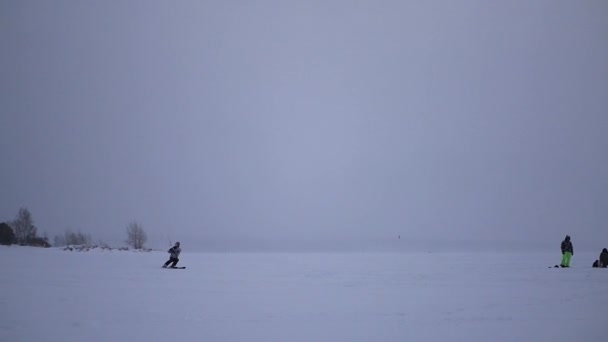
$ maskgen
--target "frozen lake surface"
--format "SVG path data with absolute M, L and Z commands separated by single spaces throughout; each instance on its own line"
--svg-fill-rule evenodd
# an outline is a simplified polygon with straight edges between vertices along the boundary
M 160 269 L 167 256 L 165 252 L 70 252 L 53 249 L 0 246 L 0 341 L 553 341 L 599 341 L 608 339 L 608 269 L 593 269 L 590 264 L 598 257 L 593 253 L 576 253 L 571 269 L 547 268 L 559 262 L 559 253 L 365 253 L 240 254 L 182 253 L 180 263 L 186 270 Z

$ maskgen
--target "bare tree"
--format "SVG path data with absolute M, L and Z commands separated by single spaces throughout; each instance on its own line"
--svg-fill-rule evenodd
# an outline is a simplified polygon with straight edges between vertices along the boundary
M 67 245 L 84 245 L 88 246 L 92 244 L 91 243 L 92 239 L 90 235 L 86 234 L 84 234 L 80 231 L 79 231 L 75 233 L 68 229 L 65 233 L 64 236 L 64 240 Z
M 54 235 L 53 246 L 56 247 L 64 246 L 67 244 L 66 241 L 65 235 L 56 235 L 55 237 Z
M 143 249 L 144 245 L 147 240 L 147 235 L 143 229 L 142 225 L 135 221 L 132 221 L 127 227 L 127 238 L 126 243 L 136 249 Z
M 18 243 L 23 245 L 29 243 L 35 238 L 37 233 L 37 229 L 34 225 L 33 220 L 31 214 L 27 208 L 20 208 L 16 218 L 11 224 L 11 225 L 15 232 L 15 236 Z

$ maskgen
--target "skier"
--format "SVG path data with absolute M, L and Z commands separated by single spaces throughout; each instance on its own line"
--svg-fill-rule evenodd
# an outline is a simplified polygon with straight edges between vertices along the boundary
M 176 266 L 179 261 L 178 257 L 181 252 L 180 243 L 181 242 L 176 242 L 174 246 L 168 250 L 168 253 L 170 253 L 170 259 L 161 267 L 166 268 L 169 264 L 173 264 L 169 267 L 173 268 L 176 268 Z
M 601 253 L 599 259 L 599 267 L 606 268 L 608 267 L 608 249 L 604 248 Z
M 573 246 L 570 240 L 570 236 L 566 234 L 565 240 L 561 242 L 562 260 L 560 266 L 563 267 L 570 267 L 570 260 L 574 253 L 573 252 Z

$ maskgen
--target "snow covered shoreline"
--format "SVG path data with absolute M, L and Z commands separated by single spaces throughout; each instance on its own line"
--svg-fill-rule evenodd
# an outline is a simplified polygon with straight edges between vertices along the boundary
M 0 254 L 2 292 L 0 298 L 0 340 L 31 341 L 43 340 L 82 341 L 143 341 L 173 339 L 185 341 L 443 341 L 447 340 L 500 341 L 591 341 L 608 338 L 608 330 L 604 318 L 608 304 L 608 270 L 590 268 L 595 254 L 576 254 L 571 269 L 551 269 L 547 267 L 558 262 L 555 253 L 359 253 L 183 253 L 180 262 L 187 270 L 164 270 L 159 267 L 168 257 L 164 251 L 145 253 L 119 252 L 66 253 L 58 249 L 1 247 Z

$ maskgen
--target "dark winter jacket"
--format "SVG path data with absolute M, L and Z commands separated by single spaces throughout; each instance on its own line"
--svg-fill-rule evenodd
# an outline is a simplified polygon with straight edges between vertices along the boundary
M 563 255 L 565 252 L 569 252 L 573 254 L 573 246 L 570 240 L 568 238 L 561 243 L 561 250 Z
M 600 255 L 599 261 L 600 263 L 600 267 L 608 267 L 608 250 L 604 248 L 601 254 Z
M 168 253 L 170 253 L 170 258 L 175 259 L 177 259 L 178 258 L 180 253 L 181 253 L 181 248 L 178 246 L 174 246 L 168 250 Z

